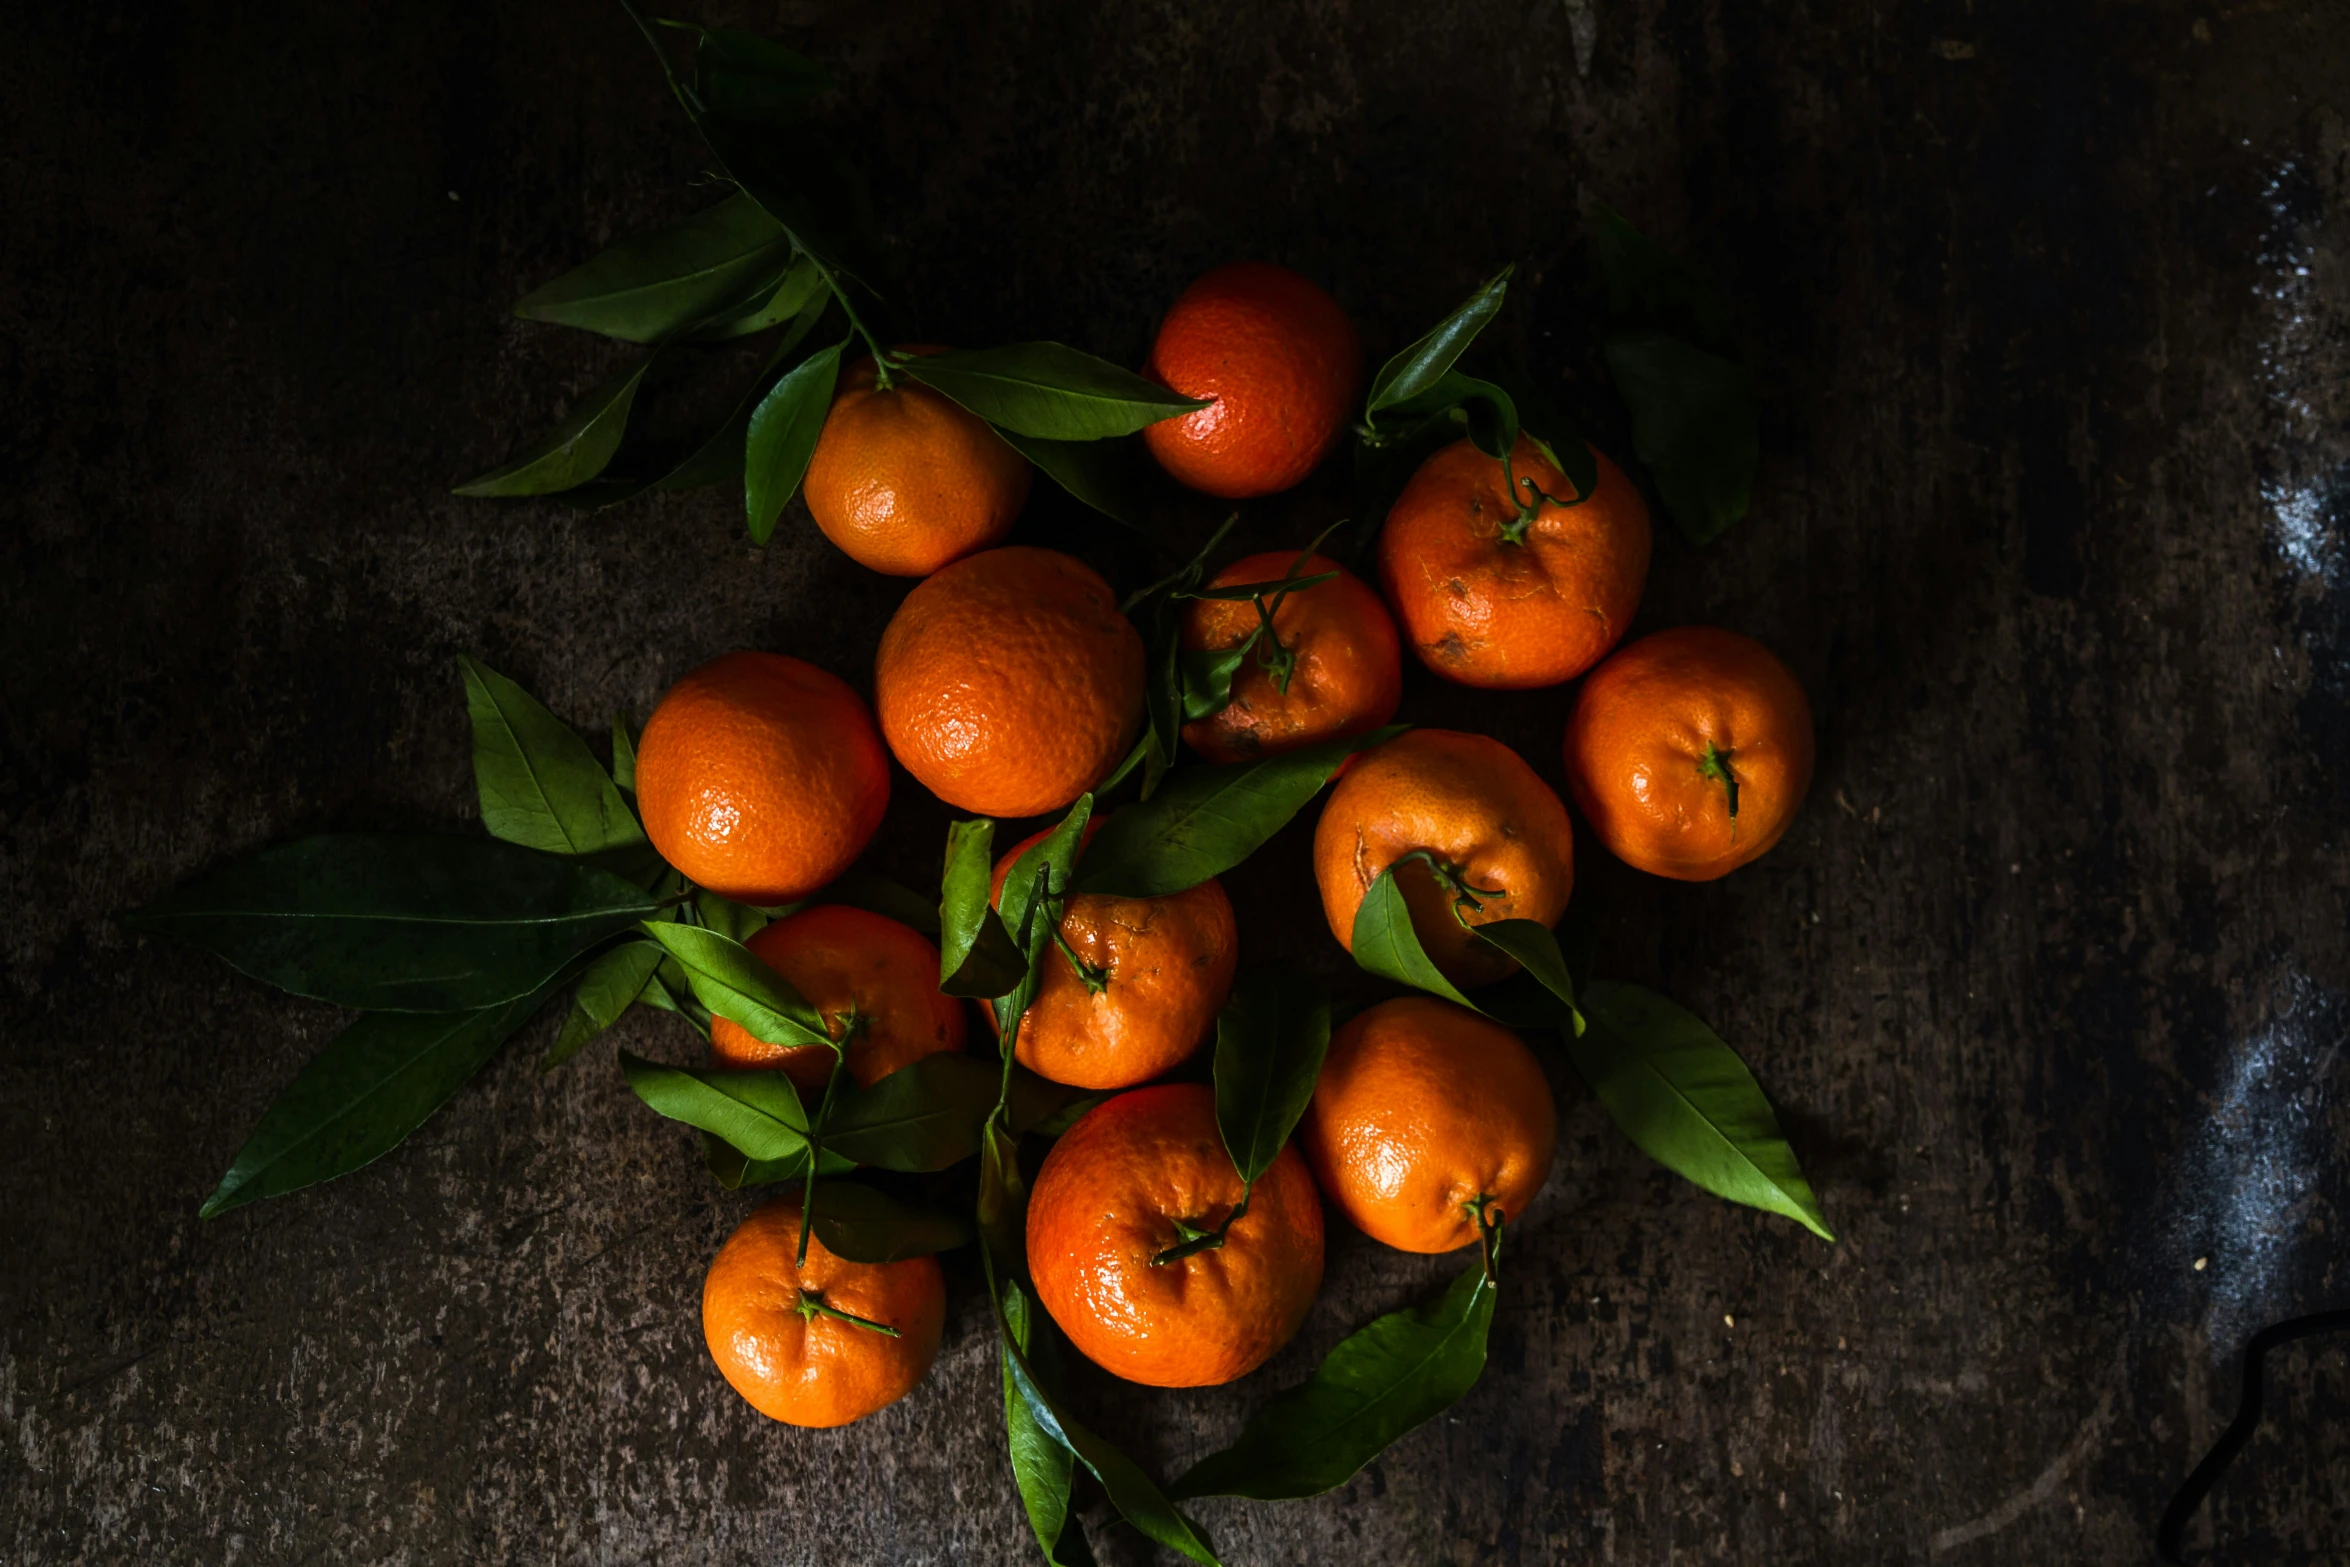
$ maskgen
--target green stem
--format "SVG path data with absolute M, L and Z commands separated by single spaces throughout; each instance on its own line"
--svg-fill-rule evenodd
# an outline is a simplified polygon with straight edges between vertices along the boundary
M 865 341 L 876 366 L 876 388 L 889 391 L 894 385 L 888 356 L 857 310 L 849 294 L 823 259 L 811 251 L 803 251 L 835 299 L 842 307 L 855 333 Z
M 1091 964 L 1079 956 L 1063 936 L 1056 923 L 1051 933 L 1052 941 L 1089 993 L 1097 995 L 1105 992 L 1111 973 L 1107 968 Z
M 803 1191 L 803 1211 L 797 1242 L 796 1265 L 804 1265 L 811 1234 L 818 1170 L 822 1151 L 823 1135 L 833 1107 L 838 1086 L 844 1071 L 847 1044 L 865 1028 L 866 1018 L 859 1012 L 853 1010 L 842 1019 L 840 1035 L 832 1041 L 835 1057 L 816 1121 L 809 1134 L 808 1169 Z
M 853 1314 L 827 1304 L 820 1293 L 802 1288 L 796 1306 L 804 1321 L 820 1315 L 844 1322 L 894 1338 L 901 1337 L 899 1330 L 880 1322 Z
M 1482 1193 L 1465 1205 L 1478 1228 L 1482 1266 L 1488 1286 L 1498 1283 L 1497 1266 L 1500 1252 L 1502 1227 L 1507 1215 L 1494 1206 L 1490 1195 Z
M 1151 1266 L 1162 1266 L 1208 1250 L 1222 1249 L 1231 1225 L 1247 1212 L 1253 1189 L 1246 1186 L 1239 1202 L 1213 1230 L 1202 1230 L 1183 1220 L 1174 1221 L 1180 1243 L 1153 1256 Z
M 1722 783 L 1726 792 L 1729 818 L 1734 825 L 1738 813 L 1739 783 L 1729 764 L 1735 752 L 1716 748 L 1709 740 L 1698 765 L 1699 774 L 1710 780 Z
M 1439 859 L 1429 850 L 1415 850 L 1397 858 L 1388 869 L 1414 859 L 1423 863 L 1440 886 L 1452 896 L 1454 917 L 1466 928 L 1469 924 L 1468 914 L 1478 912 L 1486 899 L 1502 896 L 1503 889 L 1483 888 L 1468 882 L 1460 868 Z

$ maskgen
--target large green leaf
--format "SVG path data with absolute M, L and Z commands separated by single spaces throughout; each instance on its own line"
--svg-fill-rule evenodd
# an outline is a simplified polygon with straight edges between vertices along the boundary
M 1165 896 L 1195 886 L 1239 864 L 1284 826 L 1323 786 L 1348 755 L 1394 737 L 1403 726 L 1393 727 L 1237 764 L 1181 768 L 1173 771 L 1152 799 L 1127 806 L 1106 819 L 1078 869 L 1072 891 L 1127 897 Z
M 941 990 L 949 995 L 984 999 L 1006 994 L 1019 984 L 1027 969 L 1027 959 L 1013 941 L 991 903 L 993 820 L 982 818 L 953 822 L 949 829 L 939 916 L 941 935 Z
M 562 855 L 583 856 L 645 844 L 646 838 L 618 788 L 578 735 L 514 682 L 467 656 L 460 655 L 472 732 L 474 769 L 483 822 L 493 836 L 531 848 Z
M 560 1065 L 592 1039 L 609 1028 L 644 994 L 663 958 L 664 948 L 648 939 L 621 943 L 598 956 L 584 971 L 574 992 L 572 1005 L 556 1041 L 541 1066 L 548 1070 Z
M 952 1249 L 969 1243 L 975 1237 L 971 1226 L 962 1219 L 914 1207 L 870 1187 L 847 1181 L 820 1181 L 816 1187 L 812 1225 L 817 1237 L 833 1254 L 854 1262 L 884 1264 L 904 1258 Z
M 793 260 L 790 238 L 751 198 L 738 192 L 681 223 L 624 240 L 525 297 L 514 309 L 522 318 L 576 327 L 639 344 L 658 342 L 691 327 L 722 320 L 776 294 Z
M 856 1162 L 892 1170 L 921 1172 L 944 1169 L 978 1152 L 981 1126 L 997 1103 L 1001 1080 L 1000 1068 L 963 1054 L 939 1053 L 923 1057 L 864 1088 L 843 1094 L 824 1124 L 824 1147 Z
M 1369 971 L 1475 1010 L 1477 1006 L 1445 977 L 1426 954 L 1413 925 L 1409 906 L 1396 877 L 1396 866 L 1388 866 L 1365 893 L 1357 908 L 1352 934 L 1352 954 L 1357 964 Z
M 1149 480 L 1129 442 L 1117 440 L 1070 440 L 1033 437 L 997 426 L 998 435 L 1071 496 L 1102 515 L 1131 528 L 1141 528 L 1145 506 L 1142 491 Z
M 1595 204 L 1586 217 L 1586 229 L 1597 265 L 1608 288 L 1610 323 L 1625 331 L 1670 333 L 1717 354 L 1734 358 L 1739 350 L 1727 311 L 1714 291 L 1681 259 L 1646 236 L 1606 204 Z
M 1328 999 L 1313 979 L 1290 968 L 1251 970 L 1241 976 L 1218 1016 L 1214 1068 L 1217 1117 L 1223 1140 L 1243 1181 L 1253 1186 L 1281 1152 L 1311 1098 L 1331 1033 Z
M 473 497 L 535 496 L 565 491 L 597 477 L 611 461 L 625 433 L 634 398 L 654 358 L 655 349 L 610 376 L 578 401 L 569 415 L 546 438 L 507 463 L 454 487 L 455 494 Z
M 1512 958 L 1559 1004 L 1558 1017 L 1568 1028 L 1579 1027 L 1575 983 L 1553 930 L 1534 921 L 1514 919 L 1483 923 L 1473 927 L 1475 936 Z
M 755 409 L 749 421 L 745 450 L 745 496 L 749 533 L 754 543 L 765 544 L 772 536 L 777 519 L 806 473 L 830 408 L 844 342 L 817 351 L 780 378 Z
M 1758 410 L 1752 374 L 1741 365 L 1670 335 L 1643 334 L 1611 338 L 1604 347 L 1612 378 L 1631 413 L 1635 453 L 1649 469 L 1670 516 L 1690 543 L 1705 544 L 1745 515 L 1759 458 Z
M 1008 1351 L 1001 1357 L 1009 1456 L 1024 1509 L 1046 1561 L 1054 1567 L 1090 1567 L 1095 1560 L 1069 1503 L 1075 1460 L 1067 1447 L 1044 1431 L 1019 1388 Z M 1005 1282 L 1002 1291 L 1002 1333 L 1007 1344 L 1028 1356 L 1037 1376 L 1050 1377 L 1051 1369 L 1046 1363 L 1052 1343 L 1052 1330 L 1016 1283 Z
M 1059 441 L 1090 441 L 1132 434 L 1154 423 L 1208 406 L 1205 400 L 1188 398 L 1101 359 L 1052 341 L 908 357 L 897 370 L 938 390 L 997 427 L 1020 436 Z
M 1741 1059 L 1694 1015 L 1662 995 L 1622 982 L 1594 981 L 1581 998 L 1587 1026 L 1581 1035 L 1562 1035 L 1574 1065 L 1628 1136 L 1651 1157 L 1714 1195 L 1794 1219 L 1826 1240 L 1834 1237 L 1761 1088 Z
M 627 1083 L 640 1099 L 659 1114 L 717 1136 L 752 1162 L 798 1161 L 804 1171 L 808 1128 L 807 1114 L 789 1076 L 777 1071 L 693 1069 L 664 1065 L 621 1051 L 618 1058 Z
M 1502 306 L 1514 267 L 1506 266 L 1426 334 L 1390 358 L 1372 380 L 1365 411 L 1374 425 L 1382 412 L 1411 402 L 1437 385 Z
M 1311 1497 L 1341 1486 L 1404 1434 L 1455 1404 L 1474 1386 L 1483 1369 L 1495 1292 L 1481 1261 L 1460 1275 L 1438 1301 L 1381 1317 L 1335 1346 L 1307 1383 L 1282 1393 L 1256 1411 L 1233 1446 L 1199 1461 L 1168 1489 L 1176 1500 L 1219 1494 L 1269 1500 Z
M 714 1015 L 735 1022 L 764 1043 L 782 1046 L 831 1046 L 825 1021 L 780 974 L 734 939 L 720 931 L 663 921 L 647 923 L 644 927 L 680 965 L 695 998 Z
M 316 1054 L 270 1105 L 199 1212 L 206 1219 L 256 1199 L 276 1196 L 359 1169 L 389 1151 L 429 1117 L 489 1060 L 503 1042 L 535 1013 L 561 983 L 560 978 L 529 994 L 489 1008 L 457 1013 L 367 1013 L 355 1020 Z
M 492 839 L 417 835 L 321 835 L 273 847 L 203 875 L 122 919 L 126 927 L 177 936 L 207 947 L 242 971 L 292 993 L 366 1010 L 418 1012 L 472 1011 L 531 994 L 580 953 L 632 927 L 656 909 L 646 891 L 600 868 Z

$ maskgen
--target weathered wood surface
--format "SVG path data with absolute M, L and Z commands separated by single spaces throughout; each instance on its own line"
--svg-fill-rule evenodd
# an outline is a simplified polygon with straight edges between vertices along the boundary
M 1593 383 L 1575 213 L 1604 198 L 1717 275 L 1751 322 L 1768 401 L 1755 514 L 1706 553 L 1662 542 L 1642 624 L 1720 620 L 1779 647 L 1816 697 L 1823 765 L 1802 824 L 1768 860 L 1718 886 L 1668 889 L 1585 854 L 1579 899 L 1610 914 L 1604 967 L 1670 987 L 1742 1047 L 1784 1110 L 1842 1243 L 1708 1200 L 1649 1166 L 1568 1083 L 1559 1170 L 1516 1234 L 1490 1373 L 1467 1404 L 1323 1502 L 1200 1510 L 1236 1563 L 2141 1561 L 2153 1517 L 2232 1399 L 2231 1346 L 2260 1321 L 2344 1299 L 2350 787 L 2350 13 L 2335 5 L 1768 6 L 1602 0 L 1378 6 L 1213 0 L 1119 6 L 827 2 L 724 8 L 713 18 L 796 30 L 846 78 L 907 338 L 1057 335 L 1135 362 L 1165 301 L 1197 269 L 1248 253 L 1325 277 L 1384 350 L 1507 257 L 1531 279 L 1533 352 Z M 274 1089 L 338 1023 L 183 949 L 125 939 L 108 916 L 234 851 L 323 826 L 455 826 L 472 812 L 455 652 L 472 649 L 591 725 L 727 647 L 786 649 L 860 679 L 895 596 L 793 523 L 763 556 L 709 492 L 600 515 L 457 502 L 445 488 L 533 437 L 598 368 L 592 349 L 503 314 L 515 297 L 617 233 L 690 209 L 696 152 L 615 7 L 535 5 L 61 6 L 18 16 L 0 60 L 0 516 L 9 974 L 0 1008 L 0 1561 L 1013 1563 L 1028 1549 L 1001 1454 L 994 1357 L 967 1264 L 938 1371 L 914 1398 L 845 1434 L 803 1435 L 763 1423 L 721 1387 L 698 1340 L 701 1268 L 746 1202 L 713 1190 L 684 1136 L 632 1103 L 601 1045 L 557 1076 L 534 1069 L 546 1019 L 406 1147 L 360 1177 L 200 1226 L 194 1208 Z M 2293 1389 L 2206 1521 L 2229 1561 L 2338 1562 L 2350 1547 L 2350 1401 L 2341 1349 L 2310 1345 L 2277 1367 Z M 1352 1324 L 1431 1289 L 1446 1267 L 1341 1237 L 1303 1340 L 1242 1389 L 1184 1396 L 1084 1386 L 1100 1425 L 1163 1470 L 1203 1452 Z M 1251 945 L 1339 973 L 1307 885 L 1302 827 L 1234 879 Z M 1500 732 L 1556 782 L 1565 693 L 1471 697 L 1416 680 L 1405 714 Z M 944 815 L 900 779 L 884 862 L 920 875 Z M 1250 515 L 1268 544 L 1344 508 L 1330 484 Z M 682 1052 L 684 1035 L 645 1019 L 622 1043 Z

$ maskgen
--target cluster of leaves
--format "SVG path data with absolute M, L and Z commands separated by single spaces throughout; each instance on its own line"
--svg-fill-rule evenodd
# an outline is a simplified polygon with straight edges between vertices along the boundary
M 522 299 L 519 316 L 586 330 L 644 350 L 582 397 L 555 430 L 517 457 L 456 487 L 468 497 L 559 495 L 586 506 L 609 506 L 654 491 L 740 483 L 751 539 L 765 544 L 810 464 L 838 383 L 843 353 L 861 340 L 875 360 L 879 386 L 904 376 L 940 392 L 989 423 L 1005 441 L 1082 502 L 1122 522 L 1136 519 L 1131 454 L 1119 437 L 1204 406 L 1099 358 L 1050 341 L 921 356 L 890 351 L 866 323 L 874 299 L 861 281 L 857 186 L 807 111 L 831 80 L 815 61 L 754 34 L 647 19 L 631 5 L 680 102 L 734 193 L 681 223 L 622 241 Z M 767 359 L 722 421 L 681 448 L 631 436 L 631 413 L 656 361 L 699 345 L 720 344 L 772 332 Z M 661 28 L 694 38 L 693 69 L 682 77 L 671 65 Z M 818 330 L 837 317 L 838 335 Z

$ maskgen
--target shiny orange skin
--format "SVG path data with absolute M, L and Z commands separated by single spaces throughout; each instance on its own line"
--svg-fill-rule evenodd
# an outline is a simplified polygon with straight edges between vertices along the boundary
M 1281 266 L 1242 261 L 1208 272 L 1185 290 L 1165 316 L 1142 374 L 1188 397 L 1214 399 L 1209 407 L 1145 427 L 1143 440 L 1165 470 L 1184 485 L 1222 499 L 1240 499 L 1272 494 L 1296 485 L 1321 462 L 1343 430 L 1361 380 L 1361 349 L 1355 329 L 1335 300 L 1319 286 Z
M 1178 894 L 1138 899 L 1079 893 L 1066 898 L 1059 934 L 1082 961 L 1104 971 L 1104 989 L 1093 993 L 1056 947 L 1046 952 L 1038 992 L 1018 1026 L 1015 1053 L 1021 1064 L 1053 1081 L 1093 1090 L 1133 1087 L 1171 1069 L 1192 1055 L 1209 1032 L 1232 986 L 1237 958 L 1237 928 L 1230 901 L 1217 880 L 1211 879 Z M 1010 849 L 995 866 L 991 899 L 999 900 L 1005 879 L 1020 855 L 1047 835 L 1042 831 Z M 1086 842 L 1100 826 L 1098 818 L 1087 825 Z
M 880 824 L 890 791 L 887 758 L 865 702 L 842 680 L 799 659 L 741 650 L 707 662 L 678 681 L 655 708 L 637 745 L 635 783 L 641 821 L 652 844 L 665 860 L 694 883 L 735 901 L 766 906 L 794 901 L 834 880 L 859 856 Z
M 1351 1222 L 1374 1239 L 1407 1252 L 1433 1253 L 1455 1250 L 1479 1239 L 1472 1204 L 1486 1198 L 1502 1220 L 1518 1215 L 1546 1181 L 1555 1151 L 1556 1113 L 1548 1083 L 1530 1051 L 1513 1032 L 1478 1014 L 1434 997 L 1408 995 L 1360 1012 L 1334 1033 L 1298 1138 L 1320 1189 Z
M 883 632 L 876 663 L 876 701 L 883 735 L 901 764 L 940 799 L 966 810 L 1004 819 L 1062 810 L 1117 764 L 1141 727 L 1145 656 L 1142 640 L 1099 575 L 1071 556 L 1039 548 L 1006 546 L 957 561 L 915 586 Z
M 1658 632 L 1629 645 L 1604 662 L 1585 682 L 1568 725 L 1564 747 L 1569 789 L 1600 840 L 1625 863 L 1656 875 L 1686 881 L 1714 880 L 1759 857 L 1779 841 L 1799 811 L 1813 774 L 1816 741 L 1807 697 L 1792 672 L 1761 643 L 1724 629 L 1693 626 Z M 1737 785 L 1737 815 L 1732 818 L 1727 783 L 1706 771 L 1709 746 Z
M 1186 1082 L 1138 1089 L 1099 1104 L 1053 1145 L 1032 1188 L 1026 1223 L 1028 1262 L 1039 1300 L 1080 1353 L 1122 1378 L 1154 1387 L 1223 1385 L 1255 1369 L 1293 1337 L 1319 1288 L 1323 1263 L 1323 1219 L 1312 1179 L 1295 1148 L 1285 1148 L 1255 1185 L 1247 1212 L 1232 1223 L 1222 1246 L 1154 1267 L 1152 1259 L 1181 1242 L 1177 1221 L 1208 1231 L 1221 1223 L 1245 1191 L 1218 1130 L 1212 1089 Z
M 1443 678 L 1479 688 L 1522 689 L 1556 685 L 1590 668 L 1622 637 L 1640 603 L 1652 539 L 1647 509 L 1636 487 L 1607 457 L 1593 452 L 1599 474 L 1591 498 L 1571 507 L 1541 501 L 1523 543 L 1509 543 L 1503 531 L 1518 520 L 1503 467 L 1464 439 L 1435 453 L 1422 465 L 1390 511 L 1377 547 L 1380 581 L 1406 639 L 1425 666 Z M 1530 439 L 1520 437 L 1510 470 L 1518 479 L 1533 478 L 1546 496 L 1571 497 L 1573 489 Z
M 943 1277 L 935 1257 L 924 1255 L 885 1264 L 856 1263 L 836 1257 L 812 1234 L 804 1264 L 795 1264 L 801 1206 L 797 1195 L 770 1201 L 747 1217 L 718 1251 L 706 1276 L 701 1305 L 705 1342 L 719 1369 L 734 1390 L 763 1415 L 796 1426 L 829 1429 L 866 1417 L 911 1392 L 929 1371 L 941 1342 L 945 1317 Z M 817 1292 L 827 1306 L 898 1329 L 896 1338 L 824 1315 L 802 1316 L 802 1291 Z
M 874 361 L 868 356 L 847 370 L 834 397 L 803 483 L 803 496 L 821 532 L 859 564 L 888 575 L 919 577 L 1002 541 L 1028 499 L 1032 475 L 1029 463 L 985 422 L 937 391 L 899 374 L 887 390 L 878 388 Z M 914 345 L 897 351 L 921 355 L 945 351 L 936 345 Z
M 1375 591 L 1325 557 L 1315 554 L 1298 569 L 1299 576 L 1337 570 L 1334 579 L 1285 596 L 1273 617 L 1274 635 L 1296 657 L 1287 692 L 1279 690 L 1256 650 L 1251 651 L 1232 681 L 1230 705 L 1217 714 L 1183 725 L 1183 740 L 1211 762 L 1230 763 L 1366 732 L 1389 722 L 1401 701 L 1401 653 L 1395 626 Z M 1200 599 L 1186 605 L 1179 638 L 1185 652 L 1221 651 L 1238 645 L 1259 627 L 1261 617 L 1255 603 Z M 1243 558 L 1217 573 L 1207 586 L 1222 587 L 1284 579 L 1298 562 L 1295 553 L 1272 552 Z
M 1427 851 L 1483 898 L 1470 923 L 1523 918 L 1551 927 L 1563 915 L 1573 884 L 1572 830 L 1562 801 L 1513 750 L 1488 736 L 1417 728 L 1359 755 L 1337 782 L 1318 822 L 1314 845 L 1316 875 L 1331 931 L 1351 953 L 1355 917 L 1363 896 L 1387 867 L 1413 851 Z M 1397 873 L 1420 943 L 1438 969 L 1458 987 L 1492 983 L 1515 971 L 1516 964 L 1463 929 L 1452 912 L 1453 900 L 1423 862 L 1413 861 Z
M 863 1087 L 929 1054 L 961 1050 L 966 1036 L 966 1007 L 939 991 L 939 950 L 911 927 L 863 909 L 845 905 L 817 905 L 773 921 L 751 936 L 745 946 L 783 976 L 828 1023 L 828 1031 L 837 1039 L 852 1016 L 862 1021 L 845 1054 L 845 1067 L 856 1084 Z M 712 1018 L 710 1038 L 713 1065 L 728 1068 L 779 1068 L 805 1093 L 821 1093 L 831 1074 L 834 1052 L 820 1046 L 769 1045 L 729 1019 Z

